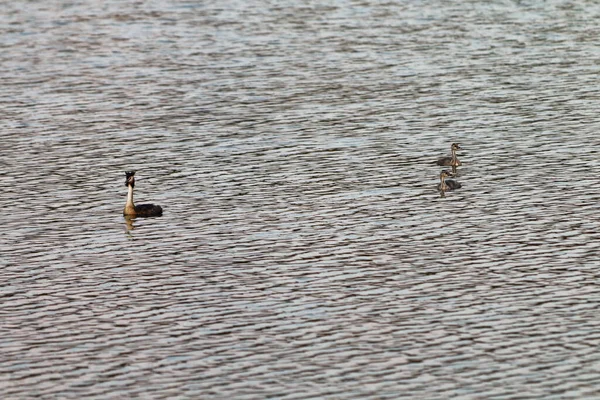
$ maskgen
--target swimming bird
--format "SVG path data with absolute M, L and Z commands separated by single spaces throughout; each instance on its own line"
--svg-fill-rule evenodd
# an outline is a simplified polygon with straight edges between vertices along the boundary
M 438 185 L 438 190 L 443 191 L 451 191 L 455 189 L 461 188 L 462 185 L 458 182 L 450 179 L 446 180 L 445 178 L 453 176 L 448 170 L 442 170 L 440 174 L 440 182 Z
M 161 216 L 163 212 L 161 206 L 152 204 L 147 204 L 135 205 L 133 199 L 133 191 L 135 184 L 135 171 L 128 171 L 130 172 L 125 172 L 126 178 L 125 184 L 128 188 L 128 192 L 126 204 L 123 211 L 123 216 L 134 217 L 154 217 Z
M 452 143 L 451 148 L 451 155 L 449 158 L 448 156 L 444 157 L 438 159 L 437 164 L 437 165 L 444 166 L 454 166 L 452 167 L 460 166 L 461 162 L 457 159 L 456 155 L 456 151 L 460 149 L 462 149 L 459 144 L 460 143 Z

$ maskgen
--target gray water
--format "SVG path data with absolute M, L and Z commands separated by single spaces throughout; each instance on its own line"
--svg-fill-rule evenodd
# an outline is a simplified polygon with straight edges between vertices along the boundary
M 0 398 L 57 398 L 389 399 L 555 399 L 600 397 L 600 291 L 599 140 L 600 7 L 593 2 L 533 1 L 222 1 L 196 2 L 15 1 L 3 3 L 0 21 L 1 99 L 0 238 Z M 161 204 L 163 218 L 124 220 L 125 170 L 137 170 L 136 201 Z M 449 152 L 451 142 L 461 142 L 460 189 L 441 196 L 436 187 L 441 169 L 434 161 Z

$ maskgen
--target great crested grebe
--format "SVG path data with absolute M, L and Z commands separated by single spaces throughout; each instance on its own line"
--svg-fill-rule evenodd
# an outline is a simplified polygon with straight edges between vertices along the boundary
M 444 166 L 451 166 L 455 167 L 461 165 L 461 162 L 457 159 L 456 155 L 456 151 L 463 148 L 459 147 L 459 143 L 452 143 L 451 148 L 451 155 L 449 158 L 448 156 L 444 157 L 438 159 L 437 164 L 437 165 Z
M 456 189 L 461 188 L 462 185 L 458 182 L 453 180 L 447 180 L 444 178 L 449 177 L 453 175 L 447 170 L 442 170 L 440 174 L 440 182 L 438 185 L 438 190 L 443 191 L 450 191 Z
M 133 217 L 157 217 L 162 215 L 162 209 L 160 206 L 152 204 L 147 204 L 135 205 L 133 201 L 133 191 L 135 184 L 135 171 L 128 171 L 130 172 L 125 172 L 126 178 L 125 186 L 128 186 L 128 190 L 127 201 L 123 213 L 124 216 Z

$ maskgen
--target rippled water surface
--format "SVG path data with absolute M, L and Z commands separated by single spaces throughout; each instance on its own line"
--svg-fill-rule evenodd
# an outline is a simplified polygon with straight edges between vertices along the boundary
M 192 2 L 5 2 L 0 18 L 1 151 L 0 322 L 0 398 L 52 398 L 395 399 L 400 397 L 431 399 L 591 398 L 600 396 L 600 234 L 599 137 L 600 7 L 595 2 L 533 1 L 222 1 Z M 136 200 L 162 205 L 163 218 L 124 220 L 125 170 L 137 170 Z M 448 153 L 451 142 L 461 142 L 460 190 L 439 195 L 437 158 Z

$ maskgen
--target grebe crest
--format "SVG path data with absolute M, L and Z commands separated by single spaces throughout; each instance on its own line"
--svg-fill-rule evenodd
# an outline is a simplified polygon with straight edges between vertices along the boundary
M 455 189 L 461 188 L 462 185 L 458 182 L 453 180 L 447 179 L 445 178 L 453 176 L 448 170 L 442 170 L 440 174 L 440 182 L 438 185 L 438 190 L 443 191 L 451 191 Z
M 457 159 L 456 155 L 456 151 L 462 149 L 459 144 L 460 143 L 452 143 L 451 148 L 451 156 L 447 157 L 449 156 L 443 157 L 438 159 L 437 164 L 437 165 L 444 166 L 454 166 L 452 167 L 460 166 L 461 162 Z
M 162 208 L 158 205 L 151 204 L 147 204 L 135 205 L 133 201 L 133 190 L 135 186 L 135 171 L 128 171 L 124 173 L 126 177 L 125 186 L 128 187 L 128 194 L 126 204 L 123 213 L 124 216 L 133 217 L 157 217 L 162 215 Z

